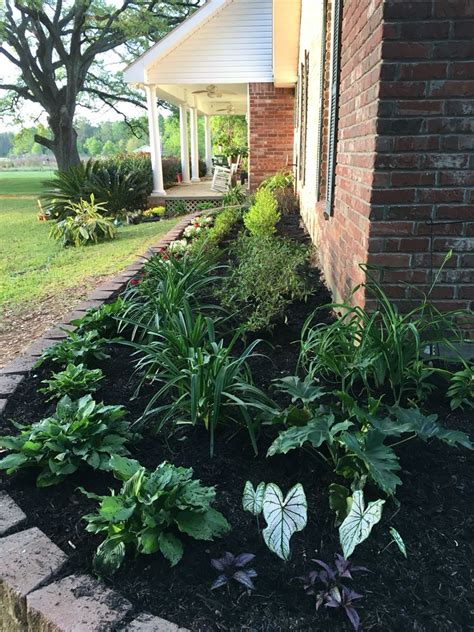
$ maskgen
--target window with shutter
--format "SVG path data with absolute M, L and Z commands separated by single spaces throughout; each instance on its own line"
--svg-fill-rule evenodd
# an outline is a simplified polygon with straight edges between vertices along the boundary
M 328 140 L 327 177 L 326 206 L 326 214 L 333 215 L 336 158 L 338 102 L 339 74 L 340 64 L 340 46 L 341 14 L 342 0 L 333 0 L 332 5 L 331 36 L 331 61 L 329 87 L 329 107 Z
M 323 7 L 321 29 L 320 72 L 319 101 L 318 124 L 316 134 L 316 175 L 315 179 L 316 201 L 320 200 L 322 157 L 322 144 L 323 138 L 322 134 L 324 115 L 324 91 L 325 75 L 324 71 L 326 60 L 326 31 L 327 9 L 327 1 L 323 1 Z
M 306 159 L 307 137 L 307 126 L 308 104 L 308 91 L 309 69 L 309 52 L 305 50 L 304 64 L 301 64 L 301 80 L 300 103 L 300 131 L 299 164 L 299 180 L 304 187 L 306 176 Z

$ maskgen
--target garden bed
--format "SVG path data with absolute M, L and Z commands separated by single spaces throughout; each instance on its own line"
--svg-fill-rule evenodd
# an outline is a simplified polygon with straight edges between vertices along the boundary
M 138 442 L 130 445 L 130 455 L 152 470 L 164 460 L 194 469 L 194 474 L 204 485 L 217 486 L 215 506 L 232 524 L 230 534 L 210 542 L 197 542 L 185 537 L 185 553 L 180 563 L 173 568 L 160 554 L 136 556 L 129 554 L 121 570 L 103 580 L 130 600 L 137 611 L 147 611 L 195 631 L 269 631 L 349 630 L 351 626 L 343 614 L 324 607 L 315 612 L 315 598 L 305 595 L 300 578 L 314 568 L 313 557 L 331 563 L 340 546 L 333 513 L 328 506 L 327 485 L 339 480 L 332 471 L 303 449 L 266 459 L 266 452 L 278 432 L 273 426 L 263 426 L 258 440 L 259 456 L 254 455 L 245 430 L 218 428 L 214 458 L 209 458 L 209 436 L 202 426 L 184 426 L 172 435 L 153 433 L 149 424 Z M 352 557 L 355 563 L 368 567 L 368 572 L 355 575 L 353 589 L 364 595 L 359 607 L 362 630 L 436 632 L 460 632 L 471 628 L 473 604 L 470 573 L 470 541 L 474 528 L 474 518 L 470 509 L 474 502 L 474 461 L 470 452 L 433 441 L 426 443 L 416 440 L 408 443 L 400 453 L 402 485 L 396 494 L 400 505 L 387 499 L 381 521 Z M 35 486 L 36 470 L 26 470 L 9 477 L 1 474 L 0 484 L 28 515 L 28 526 L 37 526 L 70 556 L 64 573 L 91 572 L 93 554 L 102 538 L 86 533 L 82 516 L 94 510 L 97 504 L 79 492 L 78 486 L 103 495 L 110 488 L 118 490 L 121 484 L 108 473 L 84 471 L 68 477 L 58 486 L 39 489 Z M 268 550 L 258 530 L 255 517 L 242 510 L 242 490 L 247 479 L 255 485 L 261 481 L 278 483 L 285 494 L 293 484 L 302 483 L 308 502 L 308 527 L 291 537 L 291 560 L 285 563 Z M 272 381 L 296 373 L 301 328 L 308 315 L 327 302 L 328 296 L 315 268 L 310 272 L 311 292 L 306 301 L 295 301 L 270 333 L 264 333 L 260 351 L 264 355 L 250 360 L 255 385 L 272 394 Z M 111 358 L 96 363 L 107 377 L 93 398 L 111 405 L 123 404 L 131 421 L 140 417 L 153 391 L 149 385 L 133 398 L 140 377 L 134 371 L 132 351 L 124 344 L 111 344 L 107 349 Z M 14 433 L 13 421 L 30 424 L 53 413 L 55 406 L 37 391 L 42 380 L 50 376 L 52 367 L 47 362 L 25 379 L 7 405 L 0 434 Z M 209 562 L 226 552 L 255 554 L 256 590 L 249 595 L 236 584 L 213 591 L 209 589 L 217 574 Z M 439 414 L 446 427 L 470 432 L 471 415 L 450 411 L 446 399 L 431 397 L 430 410 Z M 403 536 L 409 556 L 405 559 L 392 541 L 387 528 L 393 526 Z M 373 487 L 366 487 L 367 501 L 381 496 Z M 331 322 L 331 313 L 322 309 L 318 317 L 321 322 Z M 293 223 L 288 221 L 285 229 L 298 236 Z M 257 337 L 250 333 L 246 343 Z

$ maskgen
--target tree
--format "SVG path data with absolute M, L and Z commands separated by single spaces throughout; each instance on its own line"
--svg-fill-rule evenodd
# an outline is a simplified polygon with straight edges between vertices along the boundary
M 0 9 L 0 54 L 17 68 L 18 81 L 0 82 L 0 89 L 7 91 L 7 96 L 3 101 L 4 109 L 18 108 L 19 101 L 25 100 L 39 103 L 47 114 L 52 138 L 37 134 L 34 140 L 54 153 L 59 169 L 63 170 L 80 161 L 77 145 L 77 132 L 73 126 L 77 104 L 91 107 L 99 100 L 118 111 L 117 104 L 123 102 L 143 106 L 143 100 L 140 94 L 126 87 L 120 76 L 106 68 L 107 56 L 113 54 L 124 61 L 141 52 L 149 42 L 155 42 L 184 19 L 200 4 L 202 0 L 123 0 L 112 2 L 105 0 L 4 0 Z

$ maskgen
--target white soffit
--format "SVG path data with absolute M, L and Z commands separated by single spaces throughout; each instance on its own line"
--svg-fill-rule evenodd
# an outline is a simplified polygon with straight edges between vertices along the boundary
M 301 11 L 301 0 L 273 0 L 273 64 L 274 82 L 277 87 L 289 87 L 294 86 L 297 81 L 298 71 L 298 62 L 300 31 Z

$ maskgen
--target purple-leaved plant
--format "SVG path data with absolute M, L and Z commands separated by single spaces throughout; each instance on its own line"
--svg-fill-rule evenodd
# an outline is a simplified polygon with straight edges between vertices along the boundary
M 254 560 L 255 554 L 245 553 L 235 556 L 229 552 L 225 552 L 221 558 L 211 560 L 211 564 L 219 573 L 219 575 L 212 585 L 211 590 L 218 588 L 225 585 L 229 585 L 234 580 L 248 590 L 251 591 L 255 589 L 252 579 L 257 576 L 257 572 L 252 568 L 246 568 L 248 564 Z
M 323 561 L 315 559 L 313 561 L 321 567 L 321 570 L 312 570 L 306 576 L 301 578 L 304 583 L 303 587 L 307 595 L 316 596 L 316 611 L 323 605 L 329 608 L 342 608 L 356 631 L 359 629 L 360 619 L 355 602 L 364 596 L 352 590 L 343 584 L 341 580 L 346 579 L 352 579 L 352 573 L 360 571 L 369 571 L 364 567 L 354 565 L 351 561 L 346 559 L 341 554 L 336 554 L 335 559 L 335 567 L 332 567 Z M 318 588 L 317 583 L 323 584 L 325 588 Z

